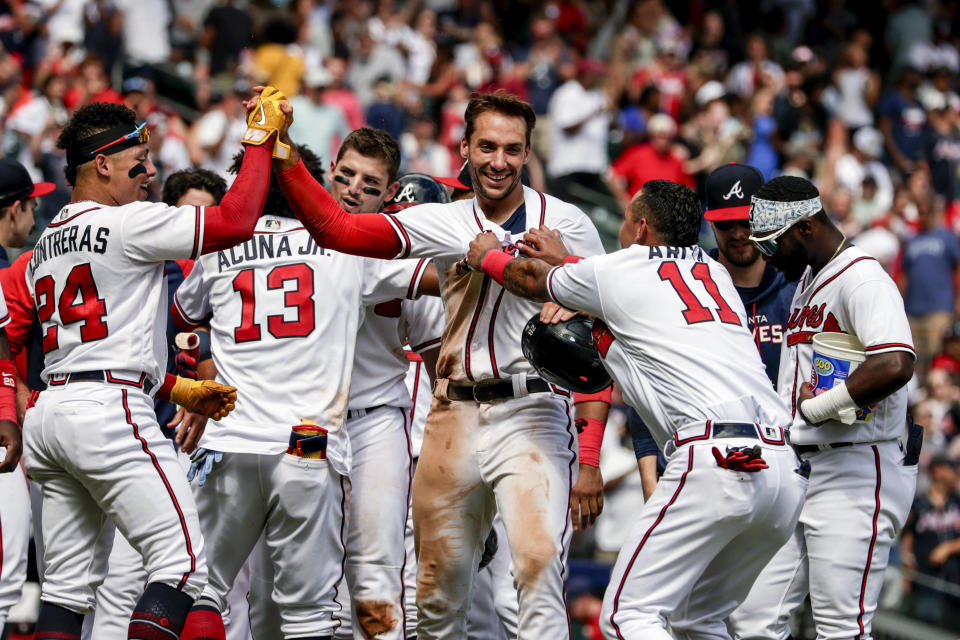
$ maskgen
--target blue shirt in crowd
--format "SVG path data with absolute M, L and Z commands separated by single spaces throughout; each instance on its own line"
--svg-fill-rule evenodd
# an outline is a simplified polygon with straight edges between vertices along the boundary
M 960 258 L 960 244 L 956 235 L 943 227 L 920 233 L 906 241 L 903 253 L 902 268 L 907 280 L 905 303 L 906 312 L 911 315 L 920 315 L 938 312 L 952 312 L 954 308 L 954 290 L 953 277 Z

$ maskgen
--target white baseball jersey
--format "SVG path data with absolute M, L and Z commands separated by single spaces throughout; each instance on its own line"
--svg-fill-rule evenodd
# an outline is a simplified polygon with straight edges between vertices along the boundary
M 404 296 L 408 300 L 396 299 L 380 303 L 367 308 L 358 332 L 353 367 L 353 374 L 348 405 L 348 409 L 362 409 L 385 405 L 405 408 L 410 406 L 410 398 L 403 381 L 410 364 L 402 348 L 406 338 L 405 313 L 416 294 L 429 259 L 393 261 L 393 269 L 408 271 L 409 286 Z M 442 317 L 434 337 L 438 345 L 442 326 Z
M 800 385 L 811 378 L 812 369 L 813 337 L 818 332 L 843 332 L 856 336 L 863 344 L 867 355 L 904 350 L 914 356 L 912 337 L 901 296 L 893 281 L 876 260 L 855 246 L 846 249 L 830 262 L 814 277 L 807 268 L 794 295 L 786 327 L 779 372 L 778 387 L 781 396 L 792 410 L 794 419 L 790 431 L 791 441 L 797 444 L 822 444 L 836 442 L 875 442 L 899 438 L 904 434 L 907 405 L 906 386 L 900 389 L 873 406 L 861 409 L 852 426 L 833 420 L 818 426 L 807 425 L 797 409 Z
M 632 246 L 626 249 L 552 269 L 547 280 L 551 299 L 568 308 L 583 311 L 604 320 L 615 339 L 612 343 L 598 345 L 606 367 L 620 385 L 629 404 L 638 410 L 661 450 L 679 428 L 709 420 L 750 422 L 772 427 L 788 426 L 790 416 L 773 389 L 747 327 L 746 312 L 727 271 L 698 247 Z
M 418 458 L 422 444 L 426 420 L 432 399 L 432 391 L 429 377 L 420 354 L 431 349 L 439 347 L 443 326 L 443 306 L 439 298 L 426 296 L 414 301 L 404 301 L 404 317 L 408 319 L 407 330 L 408 343 L 405 352 L 408 363 L 405 379 L 405 386 L 411 400 L 410 421 L 411 452 L 414 458 Z
M 200 444 L 217 451 L 268 454 L 286 450 L 291 426 L 308 417 L 333 432 L 342 426 L 347 403 L 355 341 L 364 306 L 404 295 L 410 286 L 407 270 L 395 263 L 346 255 L 317 246 L 298 220 L 265 215 L 259 220 L 253 240 L 201 258 L 175 295 L 173 311 L 189 324 L 198 325 L 211 315 L 211 348 L 220 381 L 238 387 L 236 409 L 222 421 L 209 423 Z
M 51 222 L 38 241 L 26 271 L 27 284 L 34 299 L 42 327 L 45 368 L 41 375 L 47 383 L 51 374 L 98 370 L 111 370 L 145 374 L 156 382 L 162 382 L 166 366 L 167 295 L 163 261 L 170 259 L 196 259 L 203 244 L 204 207 L 173 207 L 160 203 L 136 202 L 116 207 L 85 201 L 67 204 Z
M 516 243 L 527 230 L 543 225 L 561 232 L 565 246 L 571 254 L 583 256 L 602 254 L 603 250 L 597 231 L 587 216 L 575 206 L 524 186 L 525 203 L 503 226 L 490 222 L 480 210 L 475 198 L 446 204 L 423 204 L 387 216 L 401 241 L 402 250 L 399 257 L 432 257 L 440 273 L 442 296 L 446 312 L 446 323 L 436 377 L 460 381 L 504 378 L 523 373 L 535 376 L 535 371 L 522 355 L 520 340 L 521 331 L 529 319 L 538 313 L 542 305 L 513 295 L 507 295 L 505 290 L 488 276 L 458 265 L 467 253 L 470 242 L 483 230 L 495 233 L 507 251 L 516 254 Z
M 7 307 L 3 293 L 2 287 L 0 287 L 0 328 L 4 328 L 9 324 L 11 320 Z

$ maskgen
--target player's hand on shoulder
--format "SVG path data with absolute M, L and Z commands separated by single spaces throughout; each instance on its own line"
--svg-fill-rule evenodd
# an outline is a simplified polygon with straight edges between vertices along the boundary
M 20 459 L 22 448 L 21 434 L 19 426 L 14 422 L 7 420 L 0 420 L 0 449 L 5 449 L 3 460 L 0 463 L 0 473 L 6 473 L 15 470 Z
M 552 301 L 548 301 L 543 304 L 540 315 L 540 321 L 546 324 L 555 324 L 567 321 L 578 315 L 578 312 L 569 310 Z
M 603 479 L 599 468 L 585 464 L 580 464 L 577 481 L 572 489 L 570 503 L 571 517 L 575 530 L 583 530 L 594 524 L 603 510 Z
M 186 378 L 179 377 L 170 394 L 170 400 L 191 412 L 217 420 L 221 419 L 234 409 L 237 397 L 235 387 L 221 384 L 211 380 L 193 380 Z
M 478 271 L 481 270 L 481 263 L 485 254 L 489 251 L 494 250 L 499 250 L 501 247 L 500 241 L 494 233 L 487 231 L 478 234 L 470 244 L 468 249 L 467 260 L 468 265 L 473 269 Z
M 530 229 L 524 236 L 523 240 L 517 245 L 520 252 L 529 257 L 539 259 L 553 266 L 559 266 L 569 254 L 563 243 L 561 233 L 542 224 L 539 229 Z

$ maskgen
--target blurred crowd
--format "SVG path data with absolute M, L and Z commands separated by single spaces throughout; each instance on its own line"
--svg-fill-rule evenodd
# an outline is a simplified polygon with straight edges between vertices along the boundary
M 902 288 L 919 356 L 918 374 L 911 390 L 914 418 L 928 427 L 917 503 L 901 548 L 905 582 L 902 602 L 916 616 L 954 626 L 960 590 L 960 496 L 956 468 L 960 453 L 960 330 L 956 279 L 960 264 L 960 45 L 960 1 L 844 0 L 249 0 L 0 0 L 0 119 L 2 156 L 18 158 L 38 180 L 54 181 L 59 188 L 38 214 L 38 228 L 70 197 L 63 176 L 64 156 L 53 144 L 72 109 L 91 101 L 124 102 L 149 124 L 158 193 L 166 174 L 199 165 L 231 177 L 227 171 L 244 127 L 242 100 L 255 84 L 272 84 L 291 97 L 296 112 L 292 136 L 328 161 L 347 132 L 365 124 L 387 130 L 401 142 L 404 170 L 449 177 L 459 172 L 464 105 L 473 92 L 503 89 L 529 100 L 538 115 L 530 173 L 531 185 L 581 205 L 613 243 L 622 205 L 650 178 L 670 179 L 700 189 L 707 173 L 730 161 L 754 165 L 768 178 L 787 173 L 812 179 L 819 186 L 825 207 L 850 239 L 882 262 Z M 619 471 L 609 478 L 612 501 L 594 536 L 598 555 L 613 551 L 640 494 L 628 444 L 619 450 L 615 428 L 609 451 Z

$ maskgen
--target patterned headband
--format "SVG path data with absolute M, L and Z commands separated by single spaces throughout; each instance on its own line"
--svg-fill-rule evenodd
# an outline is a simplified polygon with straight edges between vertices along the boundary
M 760 199 L 753 195 L 751 201 L 749 215 L 750 228 L 753 235 L 757 235 L 779 230 L 792 224 L 799 220 L 816 214 L 823 208 L 819 196 L 807 200 L 799 201 L 783 202 Z

